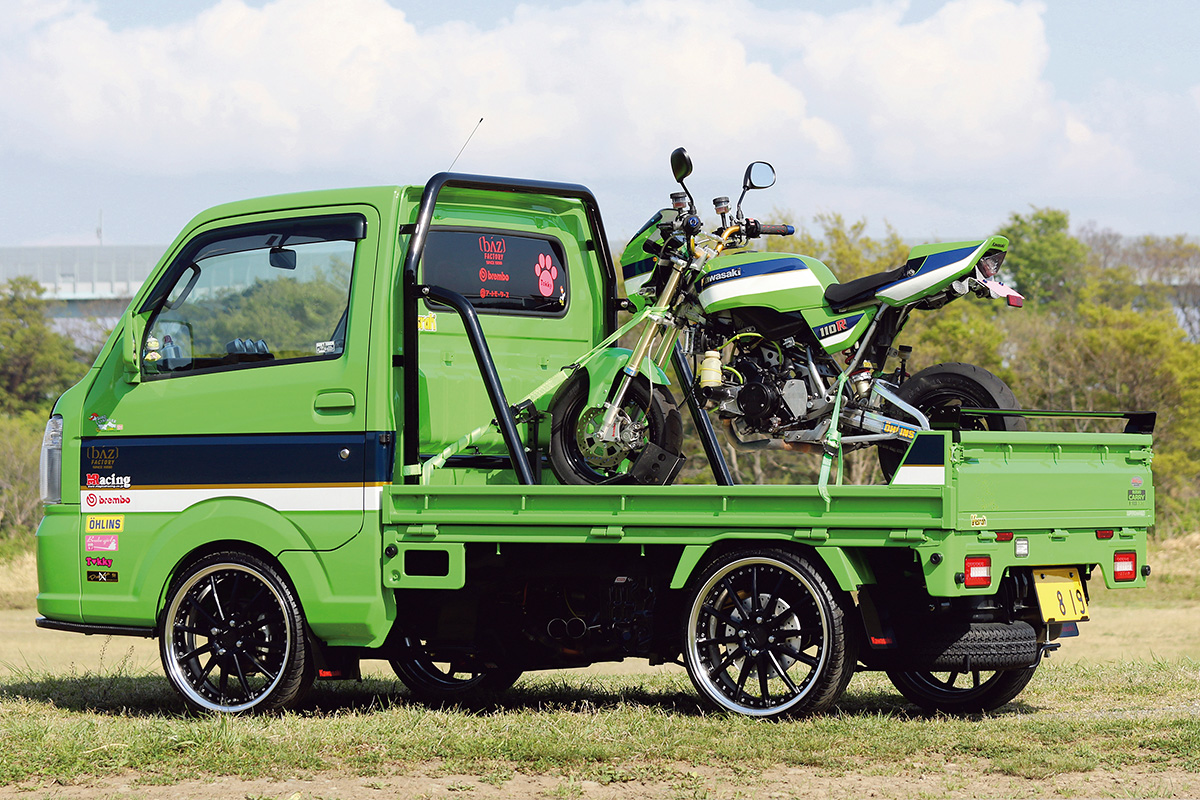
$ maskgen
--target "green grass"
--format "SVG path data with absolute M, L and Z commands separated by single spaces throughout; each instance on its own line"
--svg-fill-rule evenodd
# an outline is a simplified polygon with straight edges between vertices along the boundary
M 370 680 L 353 684 L 319 684 L 299 711 L 279 716 L 239 717 L 189 716 L 161 675 L 130 674 L 119 665 L 107 673 L 66 675 L 18 674 L 0 684 L 0 783 L 85 781 L 136 770 L 142 783 L 164 783 L 205 776 L 285 778 L 334 771 L 357 776 L 383 776 L 416 769 L 473 777 L 497 786 L 516 773 L 562 776 L 565 793 L 582 779 L 607 783 L 686 780 L 685 765 L 701 765 L 736 774 L 753 774 L 774 766 L 809 766 L 835 775 L 853 772 L 884 775 L 895 769 L 921 765 L 924 770 L 971 759 L 989 773 L 1035 779 L 1108 768 L 1200 770 L 1200 665 L 1188 662 L 1133 662 L 1058 667 L 1048 662 L 1025 693 L 998 713 L 965 719 L 921 715 L 899 697 L 881 674 L 859 674 L 833 714 L 771 723 L 703 711 L 685 675 L 664 673 L 628 676 L 557 673 L 529 676 L 493 706 L 430 708 L 411 703 L 393 681 Z

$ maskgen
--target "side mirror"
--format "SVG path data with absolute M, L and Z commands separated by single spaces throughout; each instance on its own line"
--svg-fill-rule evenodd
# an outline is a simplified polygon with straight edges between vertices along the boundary
M 771 164 L 761 161 L 755 161 L 748 165 L 743 182 L 743 190 L 758 189 L 764 189 L 773 186 L 776 180 L 776 174 Z
M 140 383 L 141 373 L 140 355 L 139 351 L 144 334 L 145 318 L 134 314 L 132 308 L 125 313 L 122 319 L 122 330 L 121 353 L 124 379 L 127 383 L 134 384 Z
M 691 160 L 685 148 L 679 147 L 673 151 L 670 157 L 671 166 L 674 177 L 677 182 L 681 183 L 691 174 L 693 169 Z

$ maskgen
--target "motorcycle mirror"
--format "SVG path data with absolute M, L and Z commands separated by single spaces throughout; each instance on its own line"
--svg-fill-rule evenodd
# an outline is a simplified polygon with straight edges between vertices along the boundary
M 692 162 L 685 148 L 679 147 L 673 151 L 670 157 L 670 161 L 674 177 L 677 182 L 682 183 L 692 172 Z
M 776 178 L 776 174 L 771 164 L 761 161 L 755 161 L 748 165 L 745 174 L 743 184 L 743 190 L 768 188 L 774 185 Z
M 736 208 L 736 216 L 739 220 L 743 218 L 741 206 L 747 192 L 752 189 L 770 188 L 775 183 L 776 175 L 773 167 L 769 163 L 761 161 L 750 162 L 746 170 L 743 181 L 743 190 L 738 200 Z
M 673 173 L 676 180 L 684 190 L 687 195 L 690 213 L 695 213 L 695 202 L 683 181 L 692 173 L 692 162 L 685 148 L 679 147 L 674 150 L 671 155 L 670 160 Z

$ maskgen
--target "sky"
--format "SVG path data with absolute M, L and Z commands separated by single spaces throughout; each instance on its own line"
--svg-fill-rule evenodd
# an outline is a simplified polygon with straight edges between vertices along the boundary
M 982 238 L 1033 206 L 1066 209 L 1075 227 L 1088 223 L 1124 234 L 1200 234 L 1200 5 L 1192 0 L 948 0 L 564 0 L 417 2 L 394 0 L 0 0 L 0 246 L 169 243 L 194 214 L 220 202 L 301 190 L 364 185 L 419 184 L 448 167 L 470 135 L 455 171 L 582 183 L 596 193 L 610 238 L 623 241 L 675 191 L 668 160 L 674 147 L 686 146 L 696 167 L 688 185 L 704 210 L 715 195 L 737 195 L 746 163 L 760 158 L 775 165 L 779 182 L 748 197 L 745 210 L 755 216 L 781 215 L 810 229 L 821 212 L 864 220 L 876 236 L 891 224 L 908 242 Z

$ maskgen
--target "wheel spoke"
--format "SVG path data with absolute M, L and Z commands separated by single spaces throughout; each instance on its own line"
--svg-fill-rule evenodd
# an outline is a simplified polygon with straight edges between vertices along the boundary
M 709 676 L 715 679 L 717 675 L 728 667 L 740 657 L 744 657 L 746 654 L 744 649 L 739 647 L 731 649 L 727 652 L 725 658 L 718 664 L 709 668 Z
M 744 658 L 736 686 L 737 697 L 751 697 L 743 690 L 746 683 L 751 669 L 751 662 L 750 658 Z
M 723 586 L 743 615 L 744 619 L 749 619 L 752 613 L 743 605 L 740 597 L 729 576 L 726 576 L 718 585 Z
M 770 699 L 769 676 L 769 671 L 766 667 L 766 657 L 761 651 L 756 660 L 756 669 L 758 674 L 761 697 L 764 703 L 769 703 Z
M 972 684 L 974 689 L 978 689 L 981 683 L 981 673 L 978 669 L 972 672 Z
M 251 655 L 245 654 L 248 661 L 254 666 L 256 670 L 263 674 L 267 679 L 269 683 L 273 683 L 277 677 L 277 673 L 272 673 Z
M 954 689 L 956 683 L 960 672 L 955 671 L 950 673 L 949 674 L 947 679 L 943 685 L 948 689 Z
M 716 637 L 708 639 L 698 639 L 695 645 L 702 647 L 714 645 L 731 644 L 738 642 L 741 639 L 735 634 L 729 634 L 728 636 Z
M 187 602 L 210 622 L 210 627 L 223 627 L 222 621 L 213 616 L 200 602 L 198 598 L 191 594 L 186 597 Z
M 744 623 L 735 619 L 730 615 L 717 609 L 710 604 L 706 604 L 702 606 L 702 610 L 733 628 L 740 628 Z
M 235 654 L 232 656 L 238 680 L 241 685 L 247 699 L 251 699 L 252 693 L 249 683 L 241 666 L 238 656 Z
M 751 586 L 751 591 L 750 600 L 752 613 L 763 610 L 758 607 L 759 600 L 758 583 L 758 565 L 754 565 L 750 568 Z
M 179 657 L 179 660 L 184 661 L 189 661 L 198 656 L 211 651 L 213 646 L 211 641 L 210 641 L 202 645 Z
M 783 642 L 778 648 L 780 652 L 815 669 L 819 662 L 818 658 L 798 650 Z
M 768 654 L 777 672 L 788 688 L 793 695 L 800 693 L 798 688 L 773 652 Z
M 227 619 L 227 616 L 223 610 L 217 587 L 215 573 L 209 576 L 209 581 L 212 593 L 212 597 L 217 609 L 218 618 L 223 622 Z

